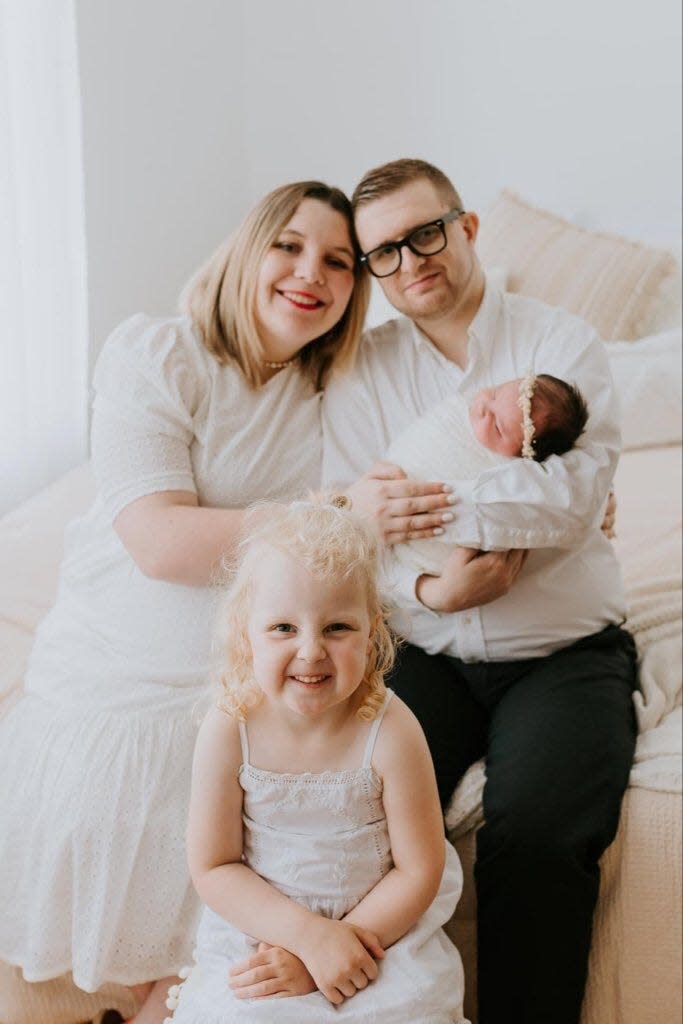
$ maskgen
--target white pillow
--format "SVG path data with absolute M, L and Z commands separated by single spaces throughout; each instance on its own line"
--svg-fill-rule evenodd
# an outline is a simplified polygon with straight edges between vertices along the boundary
M 681 326 L 637 340 L 609 342 L 606 347 L 616 390 L 621 406 L 623 447 L 626 450 L 678 443 L 682 442 L 682 333 Z
M 683 313 L 683 277 L 679 259 L 673 272 L 663 280 L 658 296 L 643 324 L 642 335 L 646 336 L 662 332 L 681 324 Z

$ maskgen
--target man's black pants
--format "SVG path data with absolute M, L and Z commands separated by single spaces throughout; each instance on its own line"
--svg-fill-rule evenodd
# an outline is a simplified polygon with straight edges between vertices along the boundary
M 578 1024 L 586 978 L 593 914 L 599 890 L 599 859 L 616 834 L 621 803 L 633 759 L 636 731 L 632 694 L 637 682 L 635 646 L 631 635 L 618 627 L 611 626 L 552 655 L 523 661 L 467 664 L 445 655 L 431 656 L 410 644 L 402 648 L 389 684 L 413 710 L 424 729 L 434 761 L 441 800 L 444 807 L 468 766 L 485 754 L 487 779 L 483 799 L 485 823 L 478 832 L 475 874 L 478 904 L 478 979 L 480 1024 Z

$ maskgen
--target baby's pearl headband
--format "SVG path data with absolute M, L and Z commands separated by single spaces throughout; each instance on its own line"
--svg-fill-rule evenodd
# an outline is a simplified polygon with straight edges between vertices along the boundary
M 521 454 L 523 458 L 534 459 L 534 439 L 535 427 L 531 415 L 531 405 L 537 377 L 529 371 L 520 381 L 518 403 L 523 415 L 523 440 Z

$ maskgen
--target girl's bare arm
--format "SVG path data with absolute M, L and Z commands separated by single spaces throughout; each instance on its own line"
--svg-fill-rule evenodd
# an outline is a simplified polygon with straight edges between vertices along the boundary
M 424 735 L 412 712 L 395 697 L 386 712 L 372 761 L 384 781 L 383 799 L 388 825 L 394 867 L 343 920 L 373 930 L 385 949 L 403 936 L 427 909 L 435 897 L 441 881 L 445 858 L 444 827 L 432 761 Z

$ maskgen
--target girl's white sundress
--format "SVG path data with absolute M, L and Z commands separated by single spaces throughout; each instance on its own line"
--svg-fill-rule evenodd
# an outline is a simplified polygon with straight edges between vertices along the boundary
M 328 918 L 339 919 L 349 913 L 392 867 L 387 823 L 382 802 L 382 785 L 370 762 L 383 714 L 392 692 L 372 724 L 361 768 L 345 771 L 292 774 L 265 771 L 250 765 L 246 727 L 241 726 L 243 760 L 238 777 L 243 790 L 244 854 L 246 863 L 284 894 Z M 173 1024 L 351 1024 L 467 1024 L 462 1011 L 464 980 L 460 956 L 442 928 L 455 909 L 462 887 L 462 872 L 455 850 L 447 843 L 446 864 L 439 892 L 426 913 L 380 960 L 378 979 L 336 1008 L 318 992 L 304 996 L 261 1000 L 237 1000 L 227 985 L 230 966 L 253 952 L 256 942 L 207 908 L 203 912 L 194 954 L 195 965 L 181 989 L 178 1006 L 173 1015 Z

